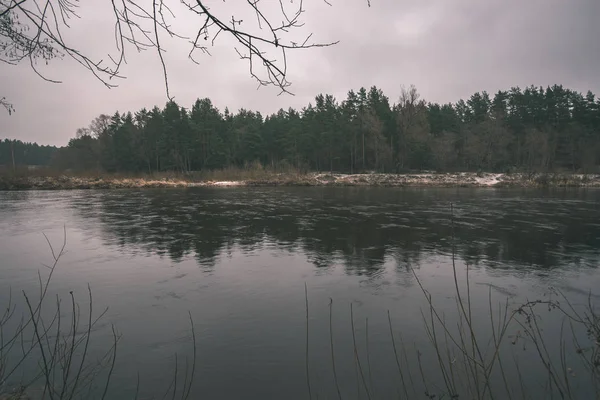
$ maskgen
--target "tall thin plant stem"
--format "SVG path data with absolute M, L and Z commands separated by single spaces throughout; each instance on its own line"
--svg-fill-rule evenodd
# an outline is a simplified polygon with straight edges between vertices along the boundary
M 401 367 L 396 344 L 392 327 L 392 323 L 389 309 L 387 313 L 388 317 L 388 320 L 391 339 L 396 363 L 399 375 L 400 375 L 402 388 L 407 400 L 409 397 L 403 372 Z
M 333 300 L 334 299 L 330 298 L 329 309 L 329 325 L 330 341 L 331 357 L 334 380 L 338 397 L 339 400 L 342 400 L 342 398 L 338 380 L 336 368 L 334 349 L 333 333 L 332 314 L 332 308 Z
M 357 364 L 360 375 L 361 380 L 365 389 L 365 391 L 369 400 L 371 399 L 371 397 L 361 364 L 358 352 L 356 340 L 353 309 L 353 305 L 354 304 L 350 303 L 350 308 L 351 324 L 353 343 L 355 359 Z
M 309 397 L 309 399 L 312 399 L 312 393 L 310 381 L 309 368 L 309 313 L 308 300 L 307 285 L 305 282 L 305 295 L 306 317 L 306 350 L 305 354 L 306 374 L 306 379 Z

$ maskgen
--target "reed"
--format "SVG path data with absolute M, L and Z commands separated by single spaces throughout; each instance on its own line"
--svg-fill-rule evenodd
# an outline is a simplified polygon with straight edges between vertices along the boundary
M 65 251 L 66 243 L 66 229 L 62 245 L 57 252 L 46 236 L 53 262 L 44 266 L 48 269 L 45 278 L 38 272 L 39 290 L 38 296 L 22 291 L 23 301 L 18 304 L 11 291 L 8 302 L 0 318 L 0 400 L 45 399 L 60 400 L 87 399 L 91 398 L 110 399 L 113 388 L 111 382 L 118 354 L 118 345 L 121 338 L 114 325 L 111 325 L 112 342 L 97 354 L 92 354 L 91 347 L 94 332 L 109 308 L 96 312 L 91 288 L 88 284 L 88 299 L 84 312 L 71 291 L 66 302 L 57 295 L 52 301 L 48 294 L 53 275 Z M 172 398 L 189 399 L 196 366 L 196 339 L 193 321 L 189 313 L 193 346 L 192 366 L 185 357 L 184 383 L 180 384 L 175 380 L 170 387 Z M 177 354 L 175 356 L 175 376 L 179 375 Z M 19 305 L 24 311 L 18 314 Z M 139 391 L 139 375 L 136 396 Z

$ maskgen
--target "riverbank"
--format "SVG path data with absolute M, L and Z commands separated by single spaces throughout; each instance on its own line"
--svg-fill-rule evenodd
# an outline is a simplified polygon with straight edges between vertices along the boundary
M 154 188 L 220 187 L 243 186 L 368 186 L 391 187 L 600 187 L 600 175 L 566 174 L 526 174 L 522 173 L 506 174 L 482 173 L 448 173 L 382 174 L 378 173 L 364 174 L 341 174 L 319 173 L 297 174 L 273 174 L 246 179 L 219 180 L 197 179 L 186 177 L 163 177 L 159 178 L 147 177 L 130 178 L 120 177 L 87 177 L 62 175 L 56 176 L 0 176 L 0 190 L 59 190 L 82 189 Z

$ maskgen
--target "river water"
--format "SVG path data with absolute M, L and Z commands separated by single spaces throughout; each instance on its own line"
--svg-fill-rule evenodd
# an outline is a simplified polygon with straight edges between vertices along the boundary
M 197 359 L 191 398 L 228 399 L 285 399 L 338 398 L 337 385 L 343 398 L 391 398 L 403 394 L 389 324 L 408 355 L 403 370 L 413 370 L 416 399 L 424 396 L 419 369 L 413 354 L 426 354 L 430 344 L 424 330 L 423 316 L 430 318 L 425 289 L 451 326 L 456 326 L 457 311 L 452 251 L 460 287 L 464 287 L 468 267 L 473 322 L 485 332 L 491 295 L 494 303 L 508 299 L 511 307 L 528 300 L 547 299 L 554 290 L 560 290 L 575 304 L 586 303 L 590 291 L 600 288 L 600 190 L 539 191 L 515 189 L 294 188 L 235 188 L 1 192 L 0 197 L 0 303 L 8 301 L 8 293 L 37 293 L 39 269 L 43 275 L 53 258 L 43 232 L 57 251 L 66 231 L 66 251 L 54 271 L 50 292 L 68 300 L 71 290 L 84 310 L 88 301 L 88 283 L 93 293 L 94 311 L 110 307 L 92 333 L 92 348 L 110 348 L 113 325 L 121 337 L 108 398 L 134 398 L 139 375 L 140 398 L 171 396 L 176 354 L 179 388 L 183 383 L 186 358 L 190 368 L 193 351 L 190 317 L 194 325 Z M 437 363 L 427 355 L 422 364 L 423 375 L 436 375 Z M 560 322 L 548 317 L 550 336 Z M 548 375 L 530 370 L 532 380 Z M 584 381 L 579 392 L 589 395 Z M 331 341 L 335 352 L 332 364 Z

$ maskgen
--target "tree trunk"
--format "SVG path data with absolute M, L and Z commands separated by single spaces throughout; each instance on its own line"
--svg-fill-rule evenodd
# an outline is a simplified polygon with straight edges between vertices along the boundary
M 352 144 L 351 142 L 350 149 L 350 173 L 353 174 L 354 172 L 353 166 L 354 162 L 354 153 Z
M 363 129 L 362 136 L 362 169 L 364 173 L 365 167 L 365 136 L 364 131 Z
M 11 151 L 12 165 L 13 171 L 16 170 L 16 167 L 14 153 L 14 141 L 12 140 L 11 139 L 10 144 Z
M 375 169 L 376 171 L 379 170 L 379 145 L 378 140 L 375 144 Z

